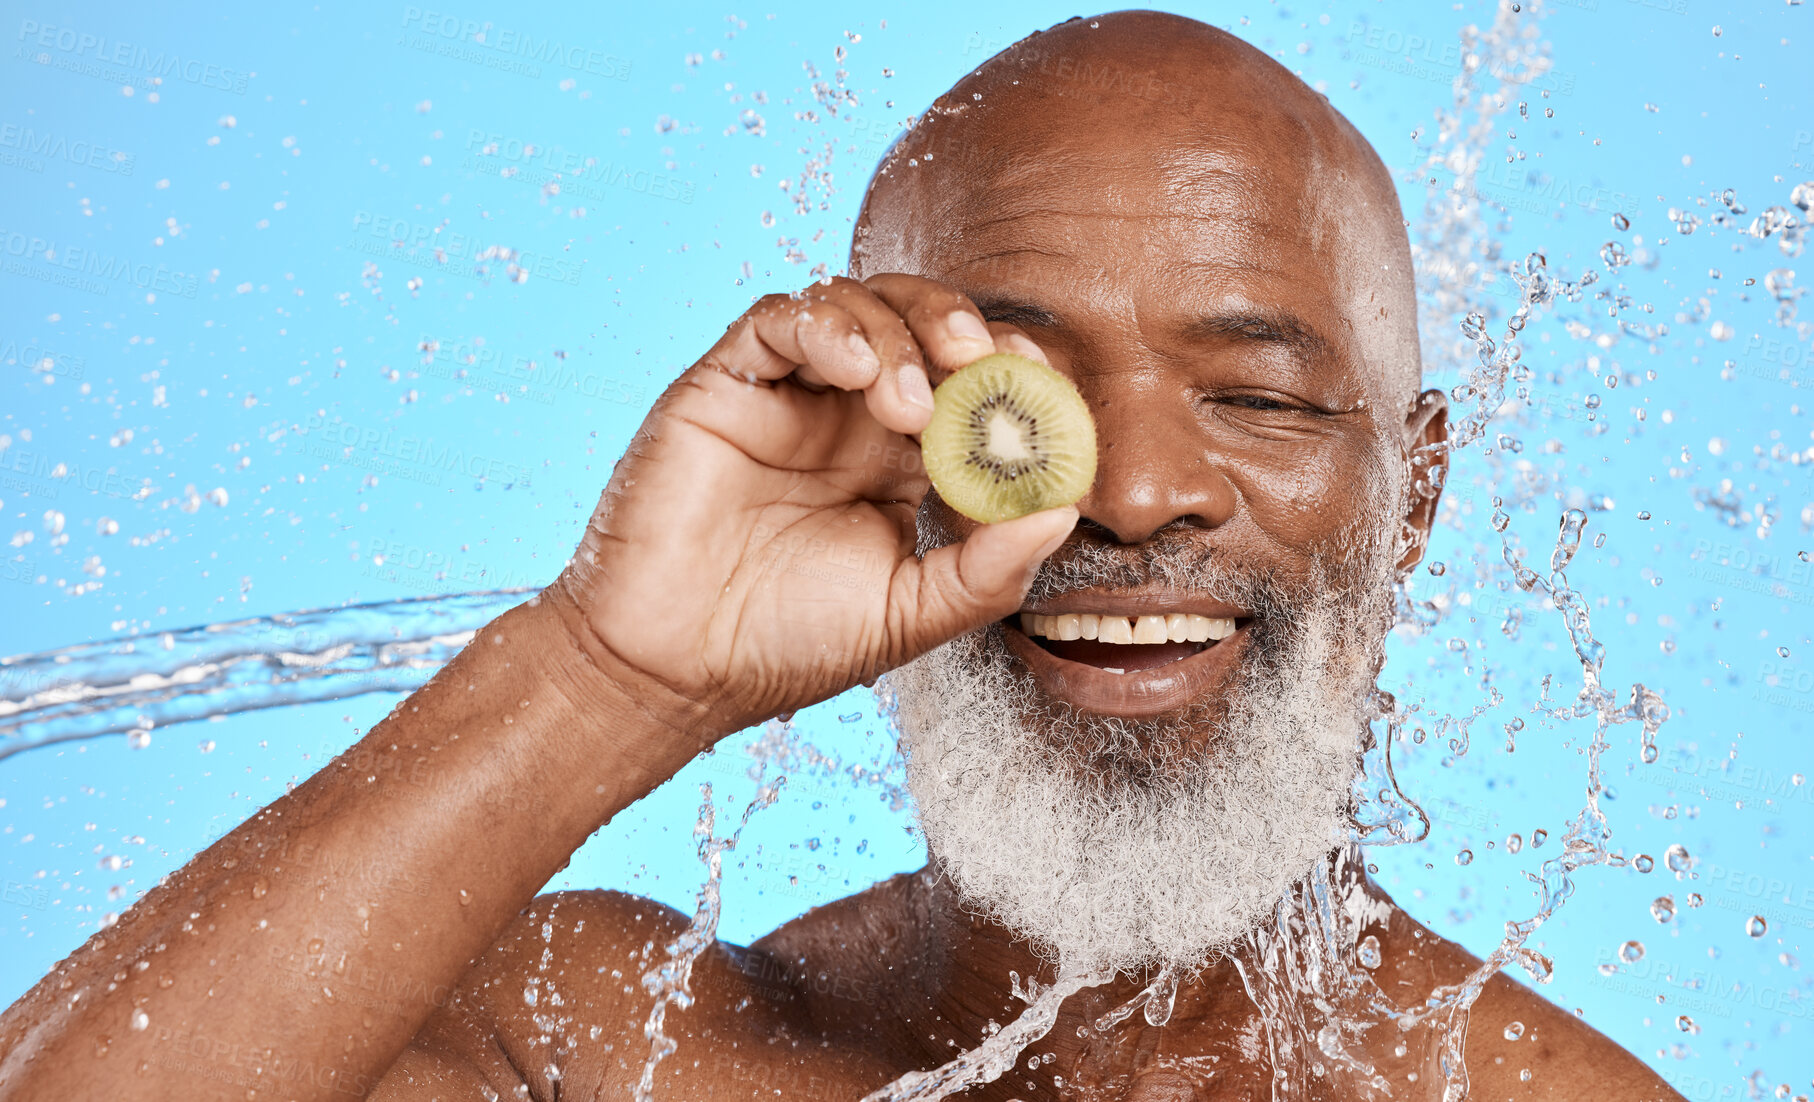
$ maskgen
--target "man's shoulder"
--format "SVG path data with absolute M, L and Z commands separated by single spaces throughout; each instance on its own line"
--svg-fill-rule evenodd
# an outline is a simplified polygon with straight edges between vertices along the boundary
M 491 1008 L 504 1016 L 520 1016 L 536 1007 L 532 987 L 544 983 L 568 1005 L 637 1008 L 646 1014 L 655 994 L 644 981 L 676 957 L 676 945 L 692 924 L 688 915 L 655 900 L 619 891 L 597 889 L 549 893 L 536 898 L 499 937 L 481 964 L 488 978 L 516 981 L 489 985 L 498 992 Z M 701 1010 L 754 997 L 756 1005 L 784 1009 L 792 1000 L 784 982 L 788 975 L 765 950 L 713 940 L 692 960 L 690 990 Z
M 1503 971 L 1490 977 L 1469 1012 L 1465 1048 L 1471 1098 L 1539 1102 L 1573 1102 L 1577 1099 L 1618 1099 L 1622 1102 L 1678 1102 L 1682 1097 L 1646 1064 L 1580 1018 L 1551 1002 Z M 1394 906 L 1393 934 L 1422 944 L 1427 965 L 1413 969 L 1422 984 L 1458 982 L 1481 961 L 1457 943 L 1438 937 Z
M 1540 1100 L 1619 1099 L 1635 1102 L 1676 1102 L 1683 1097 L 1642 1061 L 1589 1024 L 1502 972 L 1488 982 L 1470 1013 L 1467 1035 L 1467 1060 L 1474 1096 L 1483 1099 L 1511 1098 Z
M 520 1074 L 541 1097 L 554 1089 L 547 1068 L 560 1064 L 561 1094 L 580 1098 L 624 1095 L 639 1077 L 651 1050 L 644 1028 L 656 999 L 642 979 L 672 960 L 670 948 L 691 925 L 686 914 L 655 901 L 619 891 L 560 891 L 535 898 L 466 973 L 453 1000 L 418 1036 L 415 1046 L 508 1076 Z M 823 1048 L 801 992 L 812 985 L 801 970 L 763 949 L 713 942 L 703 948 L 691 966 L 689 1004 L 670 1006 L 664 1030 L 690 1052 L 711 1054 L 701 1063 L 689 1061 L 710 1097 L 771 1093 L 775 1088 L 810 1095 L 859 1074 L 864 1082 L 877 1076 L 866 1060 Z

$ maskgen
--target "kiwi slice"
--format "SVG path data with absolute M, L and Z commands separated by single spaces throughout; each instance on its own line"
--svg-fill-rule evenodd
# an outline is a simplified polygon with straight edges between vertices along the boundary
M 934 414 L 921 436 L 922 455 L 929 478 L 941 497 L 959 513 L 983 523 L 995 523 L 1076 502 L 1087 492 L 1096 474 L 1097 456 L 1095 428 L 1086 403 L 1070 381 L 1052 369 L 1027 358 L 1006 353 L 987 356 L 960 369 L 934 390 Z

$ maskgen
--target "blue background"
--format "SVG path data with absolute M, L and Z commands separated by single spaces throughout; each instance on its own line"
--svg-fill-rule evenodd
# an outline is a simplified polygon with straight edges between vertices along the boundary
M 0 652 L 17 654 L 136 632 L 344 603 L 546 582 L 563 564 L 606 477 L 654 395 L 756 296 L 841 270 L 861 186 L 902 123 L 967 70 L 1026 33 L 1078 13 L 1067 6 L 927 4 L 839 13 L 798 3 L 738 17 L 697 4 L 552 7 L 460 5 L 6 6 L 0 75 L 0 511 Z M 1401 782 L 1436 820 L 1427 842 L 1374 851 L 1382 881 L 1415 916 L 1482 953 L 1534 906 L 1525 874 L 1557 846 L 1508 853 L 1508 834 L 1560 836 L 1583 798 L 1587 725 L 1545 719 L 1533 706 L 1572 696 L 1581 678 L 1555 611 L 1502 585 L 1491 499 L 1510 502 L 1511 536 L 1544 560 L 1562 507 L 1588 508 L 1592 523 L 1570 580 L 1588 596 L 1615 693 L 1643 681 L 1673 707 L 1656 765 L 1639 762 L 1633 725 L 1614 729 L 1606 762 L 1614 848 L 1658 865 L 1587 869 L 1575 898 L 1535 938 L 1557 964 L 1546 993 L 1652 1063 L 1691 1098 L 1741 1097 L 1749 1084 L 1807 1091 L 1813 991 L 1801 957 L 1814 914 L 1808 731 L 1814 711 L 1814 536 L 1807 316 L 1779 325 L 1763 276 L 1803 261 L 1711 223 L 1682 235 L 1668 209 L 1710 217 L 1727 187 L 1755 214 L 1814 176 L 1807 6 L 1671 0 L 1579 0 L 1541 19 L 1554 67 L 1510 102 L 1479 190 L 1506 258 L 1542 248 L 1554 270 L 1624 282 L 1632 317 L 1667 333 L 1617 334 L 1600 302 L 1545 312 L 1524 334 L 1532 397 L 1506 406 L 1486 442 L 1459 455 L 1433 556 L 1446 570 L 1417 576 L 1416 596 L 1448 602 L 1439 624 L 1396 636 L 1384 682 L 1433 734 L 1396 747 Z M 137 750 L 118 734 L 0 761 L 0 999 L 9 1000 L 158 878 L 360 736 L 395 699 L 376 695 L 162 729 Z M 1462 59 L 1457 34 L 1490 6 L 1201 3 L 1177 8 L 1253 41 L 1328 95 L 1401 173 L 1420 165 Z M 887 785 L 848 783 L 821 769 L 795 775 L 781 804 L 756 816 L 726 874 L 724 937 L 746 941 L 806 908 L 922 862 L 924 850 Z M 690 911 L 700 875 L 691 836 L 700 780 L 716 783 L 724 825 L 749 793 L 737 737 L 599 833 L 553 886 L 625 886 Z M 843 764 L 887 765 L 892 751 L 869 694 L 859 691 L 800 716 L 801 732 Z M 1487 679 L 1505 698 L 1471 723 L 1471 752 L 1456 757 L 1437 721 L 1488 701 Z M 811 88 L 843 68 L 856 101 L 831 112 Z M 1439 173 L 1401 186 L 1408 219 L 1451 180 Z M 1616 236 L 1637 262 L 1609 276 L 1598 251 Z M 1480 309 L 1504 319 L 1504 277 L 1479 289 Z M 553 61 L 507 52 L 523 38 L 565 46 Z M 418 458 L 423 442 L 460 450 L 459 470 Z M 1687 878 L 1661 866 L 1672 843 L 1697 861 Z M 1646 943 L 1644 960 L 1618 968 L 1613 953 L 1628 938 Z M 1455 366 L 1430 349 L 1431 383 L 1454 386 Z M 1525 610 L 1517 640 L 1499 630 L 1509 606 Z M 1649 906 L 1668 893 L 1679 910 L 1659 924 Z M 1499 164 L 1508 142 L 1533 159 Z

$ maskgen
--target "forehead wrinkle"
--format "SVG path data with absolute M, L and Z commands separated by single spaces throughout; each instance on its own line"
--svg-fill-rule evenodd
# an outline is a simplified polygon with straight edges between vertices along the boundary
M 1228 264 L 1225 258 L 1240 257 L 1247 265 L 1264 253 L 1263 245 L 1284 240 L 1308 251 L 1316 247 L 1315 235 L 1307 230 L 1302 206 L 1285 189 L 1254 180 L 1255 172 L 1218 153 L 1208 165 L 1197 150 L 1166 164 L 1141 163 L 1159 171 L 1129 183 L 1129 174 L 1102 172 L 1064 176 L 1064 184 L 1053 184 L 1051 173 L 1040 173 L 1041 182 L 1032 189 L 1015 189 L 996 177 L 976 178 L 967 194 L 946 193 L 940 201 L 943 231 L 929 236 L 938 266 L 957 272 L 1019 252 L 1054 260 L 1075 260 L 1078 233 L 1112 232 L 1158 242 L 1194 241 L 1197 245 L 1183 264 Z M 1100 267 L 1109 253 L 1086 249 Z
M 1185 145 L 1129 146 L 1101 156 L 1064 148 L 1066 135 L 1054 135 L 1005 165 L 987 165 L 969 174 L 969 187 L 945 192 L 944 211 L 976 230 L 1036 214 L 1081 219 L 1201 217 L 1254 219 L 1263 212 L 1292 219 L 1302 204 L 1290 201 L 1292 188 L 1275 186 L 1287 181 L 1300 181 L 1318 169 L 1306 164 L 1271 170 L 1239 151 L 1239 139 L 1223 135 L 1195 135 L 1184 137 Z M 966 216 L 969 205 L 979 207 L 983 216 Z

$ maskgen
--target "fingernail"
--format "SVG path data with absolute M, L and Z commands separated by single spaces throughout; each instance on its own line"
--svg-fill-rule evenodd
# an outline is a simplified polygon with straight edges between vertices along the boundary
M 846 339 L 847 347 L 851 354 L 862 366 L 866 370 L 880 370 L 880 360 L 866 339 L 861 334 L 851 334 Z
M 927 378 L 916 365 L 908 364 L 898 368 L 897 385 L 902 400 L 909 405 L 928 411 L 934 408 L 934 400 Z
M 1004 342 L 1013 351 L 1025 357 L 1043 363 L 1048 363 L 1047 358 L 1042 350 L 1032 340 L 1018 333 L 1009 333 Z
M 980 341 L 993 346 L 993 338 L 984 322 L 980 319 L 966 311 L 956 311 L 947 318 L 947 328 L 951 336 Z
M 1063 510 L 1069 513 L 1071 518 L 1070 523 L 1043 544 L 1035 553 L 1035 558 L 1042 561 L 1058 549 L 1068 538 L 1075 526 L 1079 513 L 1074 507 L 1068 507 Z

